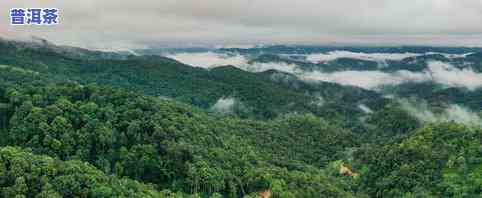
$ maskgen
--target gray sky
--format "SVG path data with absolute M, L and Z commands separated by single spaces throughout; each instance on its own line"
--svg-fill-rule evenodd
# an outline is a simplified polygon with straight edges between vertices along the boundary
M 121 49 L 122 48 L 141 47 L 152 43 L 178 45 L 219 44 L 295 43 L 306 44 L 333 44 L 337 43 L 374 44 L 418 44 L 482 46 L 482 0 L 137 0 L 133 1 L 121 0 L 0 0 L 0 36 L 11 38 L 24 38 L 34 35 L 48 39 L 56 43 L 88 47 Z M 61 9 L 61 24 L 57 26 L 38 26 L 14 27 L 10 26 L 9 10 L 13 7 L 57 7 Z

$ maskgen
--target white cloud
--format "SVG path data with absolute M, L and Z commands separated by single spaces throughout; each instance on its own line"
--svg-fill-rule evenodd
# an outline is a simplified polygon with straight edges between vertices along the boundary
M 234 112 L 234 108 L 236 101 L 234 98 L 226 98 L 222 97 L 224 98 L 220 98 L 211 108 L 212 111 L 224 114 L 230 114 Z
M 400 103 L 402 108 L 406 110 L 409 113 L 416 118 L 421 121 L 428 122 L 435 122 L 439 120 L 439 118 L 430 110 L 426 101 L 418 101 L 400 100 L 399 103 Z
M 469 68 L 461 69 L 456 68 L 450 64 L 436 61 L 432 61 L 428 62 L 428 68 L 422 72 L 413 72 L 405 70 L 401 70 L 393 72 L 373 71 L 353 71 L 327 72 L 317 71 L 307 72 L 300 69 L 298 65 L 292 64 L 274 62 L 262 63 L 257 62 L 253 63 L 249 63 L 249 58 L 238 54 L 229 54 L 210 52 L 202 53 L 186 53 L 172 54 L 167 56 L 181 62 L 198 67 L 211 68 L 220 66 L 231 65 L 246 71 L 253 72 L 261 72 L 269 70 L 276 70 L 294 74 L 304 80 L 311 81 L 324 81 L 370 89 L 374 90 L 384 85 L 398 85 L 407 82 L 419 82 L 432 81 L 450 87 L 464 87 L 473 90 L 482 87 L 482 73 L 478 73 Z M 369 54 L 346 52 L 340 53 L 336 51 L 330 59 L 326 58 L 322 60 L 329 60 L 333 58 L 350 56 L 354 58 L 384 60 L 391 60 L 400 59 L 410 54 Z
M 301 72 L 296 64 L 290 64 L 273 62 L 265 63 L 256 63 L 258 62 L 251 64 L 247 64 L 239 68 L 252 72 L 261 72 L 269 70 L 276 70 L 284 72 L 296 74 L 300 72 Z
M 357 106 L 364 112 L 368 114 L 374 113 L 373 112 L 369 107 L 364 104 L 361 104 Z
M 331 51 L 326 53 L 321 53 L 311 54 L 306 56 L 306 60 L 315 63 L 326 62 L 335 60 L 339 58 L 350 58 L 362 60 L 373 61 L 378 62 L 383 64 L 386 60 L 398 61 L 402 60 L 406 58 L 420 56 L 425 55 L 429 55 L 438 54 L 450 59 L 457 58 L 464 58 L 469 55 L 473 53 L 459 54 L 453 54 L 433 52 L 421 53 L 365 53 L 361 52 L 341 51 Z
M 423 72 L 413 72 L 404 70 L 400 70 L 392 73 L 377 71 L 345 71 L 329 73 L 325 73 L 317 71 L 314 72 L 304 73 L 300 76 L 303 79 L 313 81 L 325 81 L 338 83 L 340 84 L 361 87 L 367 89 L 376 89 L 384 85 L 396 85 L 407 82 L 417 82 L 432 81 L 450 87 L 464 87 L 473 90 L 482 87 L 482 73 L 477 73 L 471 69 L 468 68 L 464 69 L 458 69 L 447 63 L 432 61 L 428 63 L 428 69 Z
M 430 75 L 433 81 L 452 87 L 465 87 L 472 90 L 477 88 L 482 87 L 482 73 L 475 73 L 472 69 L 468 68 L 462 69 L 458 69 L 449 64 L 441 62 L 429 62 L 428 66 L 429 70 L 426 72 Z
M 363 60 L 374 61 L 381 62 L 379 61 L 394 60 L 401 60 L 405 58 L 422 55 L 421 54 L 411 53 L 363 53 L 347 51 L 331 51 L 327 53 L 311 54 L 306 57 L 308 61 L 315 63 L 324 62 L 335 60 L 339 58 L 351 58 Z
M 425 54 L 429 55 L 434 54 L 438 54 L 442 55 L 447 58 L 451 59 L 458 58 L 464 58 L 469 55 L 474 53 L 457 54 L 440 53 L 434 52 L 429 52 Z
M 317 97 L 316 95 L 316 100 L 315 100 L 310 103 L 320 107 L 324 105 L 326 102 L 324 98 L 322 96 L 318 95 Z
M 445 119 L 450 121 L 454 121 L 470 125 L 477 125 L 482 126 L 482 119 L 475 113 L 471 111 L 466 108 L 459 105 L 451 105 L 450 107 L 446 109 Z
M 236 54 L 229 54 L 210 52 L 206 52 L 202 53 L 182 53 L 166 55 L 167 57 L 172 58 L 180 62 L 197 67 L 208 68 L 212 68 L 222 66 L 230 65 L 242 69 L 246 71 L 255 72 L 261 72 L 269 70 L 276 70 L 291 73 L 297 73 L 298 71 L 297 65 L 293 64 L 279 63 L 272 62 L 264 63 L 255 62 L 250 64 L 248 58 L 242 55 Z
M 473 126 L 482 126 L 482 120 L 479 115 L 464 107 L 459 105 L 453 104 L 449 105 L 444 111 L 440 113 L 436 113 L 430 110 L 427 103 L 424 101 L 417 101 L 399 100 L 401 106 L 409 113 L 421 121 L 426 122 L 442 122 L 453 121 L 455 122 Z
M 232 55 L 210 52 L 206 52 L 202 53 L 181 53 L 166 55 L 168 57 L 179 61 L 183 63 L 197 67 L 209 68 L 228 65 L 239 66 L 246 65 L 248 61 L 244 56 L 240 55 Z
M 340 84 L 361 87 L 367 89 L 375 89 L 383 85 L 397 85 L 408 81 L 413 82 L 421 82 L 429 80 L 429 76 L 424 73 L 420 73 L 410 72 L 405 70 L 401 70 L 393 73 L 389 73 L 378 71 L 347 71 L 328 73 L 321 72 L 317 71 L 306 73 L 300 76 L 302 79 L 310 81 L 323 81 L 332 82 Z

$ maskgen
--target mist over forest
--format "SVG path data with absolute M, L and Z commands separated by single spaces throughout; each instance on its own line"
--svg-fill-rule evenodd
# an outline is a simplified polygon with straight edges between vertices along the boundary
M 123 51 L 102 51 L 59 45 L 46 40 L 24 41 L 0 38 L 0 193 L 1 197 L 264 197 L 478 197 L 482 192 L 482 48 L 403 46 L 392 47 L 268 45 L 239 48 L 146 48 Z

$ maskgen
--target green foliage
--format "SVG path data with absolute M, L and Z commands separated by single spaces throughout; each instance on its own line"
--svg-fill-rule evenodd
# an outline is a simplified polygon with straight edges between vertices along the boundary
M 373 113 L 367 117 L 366 122 L 369 126 L 367 127 L 370 131 L 370 134 L 365 134 L 373 140 L 380 141 L 384 141 L 388 139 L 403 135 L 416 129 L 421 126 L 421 122 L 400 107 L 395 104 L 390 104 L 381 110 Z
M 369 194 L 376 197 L 424 196 L 428 195 L 436 197 L 473 197 L 476 195 L 480 195 L 482 188 L 480 181 L 481 176 L 480 171 L 480 167 L 482 160 L 481 145 L 482 131 L 479 129 L 473 129 L 454 123 L 446 123 L 438 125 L 430 125 L 418 130 L 412 135 L 402 140 L 398 143 L 385 145 L 361 150 L 356 154 L 360 164 L 364 164 L 368 169 L 366 173 L 362 175 L 362 189 L 366 189 Z
M 103 53 L 79 49 L 75 50 L 70 50 L 52 45 L 28 46 L 28 43 L 0 40 L 0 64 L 13 65 L 16 70 L 28 71 L 37 78 L 43 78 L 51 82 L 76 81 L 83 84 L 93 83 L 123 88 L 154 96 L 168 97 L 203 108 L 208 109 L 222 97 L 233 97 L 239 100 L 245 107 L 245 111 L 236 112 L 238 116 L 245 118 L 270 119 L 290 112 L 311 113 L 328 119 L 336 112 L 344 112 L 338 115 L 344 119 L 349 119 L 347 115 L 360 112 L 356 107 L 358 103 L 367 102 L 374 102 L 372 106 L 384 104 L 381 96 L 374 92 L 352 87 L 347 87 L 330 83 L 321 83 L 313 84 L 304 82 L 293 76 L 273 71 L 261 73 L 252 73 L 228 66 L 209 70 L 188 66 L 171 59 L 155 56 L 130 56 L 118 57 Z M 325 107 L 315 104 L 319 97 L 326 98 L 330 104 Z
M 121 90 L 93 85 L 83 86 L 73 83 L 18 87 L 5 99 L 16 109 L 9 119 L 9 129 L 3 134 L 8 145 L 27 147 L 37 154 L 45 154 L 63 160 L 80 160 L 90 163 L 107 174 L 112 174 L 154 184 L 157 188 L 196 194 L 208 195 L 218 193 L 224 196 L 236 197 L 254 193 L 271 188 L 277 181 L 291 184 L 277 187 L 277 193 L 284 195 L 293 195 L 307 193 L 306 196 L 313 196 L 317 193 L 329 193 L 342 196 L 351 193 L 333 184 L 334 179 L 319 171 L 312 171 L 303 177 L 294 177 L 314 167 L 322 167 L 331 160 L 344 156 L 345 149 L 358 145 L 351 133 L 329 124 L 312 115 L 296 115 L 265 122 L 215 117 L 200 110 L 172 101 L 155 98 Z M 274 174 L 275 180 L 265 179 L 266 174 Z M 308 180 L 319 181 L 309 183 Z
M 40 198 L 69 197 L 164 197 L 151 186 L 145 185 L 138 182 L 127 179 L 122 179 L 112 176 L 108 176 L 103 173 L 92 166 L 80 161 L 61 161 L 46 156 L 34 155 L 24 150 L 12 147 L 0 148 L 0 197 L 36 197 Z
M 404 110 L 402 106 L 372 91 L 329 83 L 306 83 L 292 75 L 272 70 L 260 73 L 249 73 L 230 66 L 207 70 L 187 66 L 170 59 L 153 56 L 128 56 L 77 49 L 66 50 L 55 46 L 43 46 L 41 50 L 22 44 L 0 40 L 0 63 L 10 66 L 0 65 L 0 193 L 0 197 L 258 197 L 260 192 L 269 192 L 276 197 L 476 197 L 482 193 L 482 130 L 453 123 L 436 123 L 425 125 Z M 426 99 L 431 107 L 441 108 L 448 103 L 465 105 L 476 111 L 480 109 L 480 90 L 468 90 L 439 87 L 433 84 L 408 84 L 393 88 L 392 93 L 403 95 L 407 97 L 416 96 Z M 240 102 L 234 110 L 235 116 L 217 115 L 206 111 L 222 97 L 233 97 Z M 354 60 L 342 59 L 336 63 L 342 66 L 352 66 Z M 257 61 L 269 61 L 278 57 L 260 55 Z M 364 69 L 375 69 L 370 61 L 358 66 Z M 352 170 L 352 175 L 343 174 L 341 166 Z M 361 105 L 368 107 L 371 111 L 362 111 Z

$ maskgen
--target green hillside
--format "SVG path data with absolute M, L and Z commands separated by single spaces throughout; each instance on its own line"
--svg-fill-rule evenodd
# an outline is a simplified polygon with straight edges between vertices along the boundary
M 2 87 L 2 101 L 9 105 L 6 110 L 9 122 L 3 128 L 4 145 L 19 146 L 30 148 L 33 153 L 48 155 L 61 160 L 81 160 L 92 164 L 107 174 L 113 174 L 153 184 L 161 190 L 169 189 L 178 192 L 211 194 L 215 192 L 235 197 L 277 187 L 279 194 L 303 194 L 307 196 L 314 196 L 321 193 L 329 193 L 335 196 L 350 195 L 336 180 L 319 169 L 331 161 L 341 157 L 346 148 L 354 147 L 358 144 L 350 132 L 330 125 L 311 115 L 303 115 L 265 122 L 252 121 L 218 117 L 207 114 L 201 110 L 172 101 L 155 98 L 121 90 L 91 85 L 85 87 L 75 83 L 15 86 L 4 83 Z M 300 172 L 306 175 L 300 178 Z M 304 182 L 313 182 L 308 186 Z M 16 75 L 13 71 L 10 76 Z
M 408 112 L 396 98 L 387 98 L 376 92 L 332 83 L 306 83 L 289 74 L 272 70 L 260 73 L 250 73 L 228 66 L 209 70 L 191 67 L 167 58 L 152 56 L 128 56 L 89 51 L 48 47 L 42 49 L 9 41 L 0 41 L 0 154 L 0 197 L 259 197 L 263 192 L 278 197 L 476 197 L 482 193 L 482 130 L 479 126 L 465 125 L 452 122 L 427 123 Z M 391 89 L 392 93 L 401 97 L 419 97 L 427 100 L 430 107 L 442 108 L 451 103 L 467 106 L 477 113 L 480 96 L 477 91 L 439 88 L 429 84 L 406 84 Z M 233 115 L 220 114 L 212 108 L 220 98 L 236 98 Z
M 358 103 L 366 101 L 367 96 L 379 106 L 384 104 L 383 98 L 379 94 L 354 87 L 347 87 L 330 83 L 321 83 L 311 84 L 299 80 L 294 76 L 274 73 L 269 71 L 264 73 L 251 73 L 232 67 L 223 67 L 211 70 L 191 67 L 170 59 L 157 56 L 130 56 L 123 58 L 104 58 L 110 56 L 97 52 L 87 51 L 89 55 L 80 56 L 75 53 L 62 53 L 50 46 L 25 47 L 25 43 L 14 41 L 0 41 L 0 64 L 9 65 L 41 73 L 50 79 L 60 82 L 71 80 L 84 84 L 93 83 L 123 88 L 154 96 L 168 97 L 200 107 L 208 109 L 222 97 L 235 97 L 247 108 L 238 114 L 243 117 L 267 119 L 274 118 L 282 114 L 293 112 L 312 113 L 322 117 L 324 112 L 342 112 L 335 109 L 345 108 L 348 114 L 361 113 L 357 108 Z M 321 107 L 315 104 L 319 97 L 325 98 L 331 104 L 326 107 Z M 344 104 L 339 104 L 341 98 L 351 100 Z M 78 58 L 86 56 L 90 58 Z

